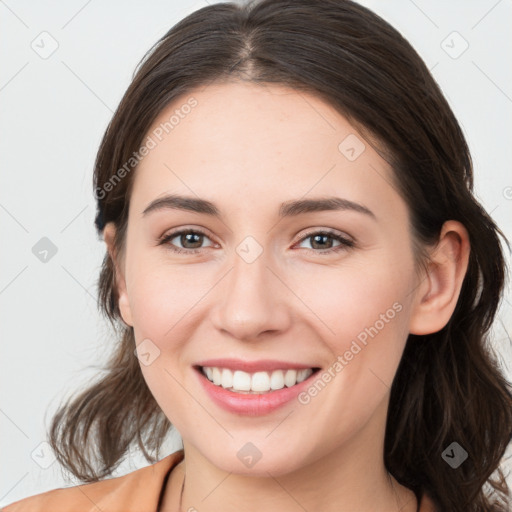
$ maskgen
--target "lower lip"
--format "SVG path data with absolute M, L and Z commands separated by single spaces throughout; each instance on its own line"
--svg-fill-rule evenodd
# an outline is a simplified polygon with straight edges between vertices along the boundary
M 266 393 L 256 394 L 248 394 L 229 391 L 222 387 L 215 385 L 202 373 L 201 369 L 196 368 L 201 384 L 213 401 L 222 408 L 230 412 L 250 416 L 259 416 L 267 414 L 275 410 L 296 398 L 299 393 L 308 387 L 316 376 L 318 370 L 313 373 L 305 380 L 291 387 L 285 387 L 279 390 Z

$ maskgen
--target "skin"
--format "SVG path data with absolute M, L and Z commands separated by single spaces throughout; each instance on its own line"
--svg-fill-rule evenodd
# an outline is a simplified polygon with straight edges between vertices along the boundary
M 107 248 L 116 265 L 116 279 L 123 322 L 133 327 L 137 344 L 148 338 L 161 353 L 149 366 L 141 364 L 142 374 L 160 407 L 182 436 L 186 459 L 180 464 L 185 474 L 182 511 L 192 507 L 203 512 L 219 510 L 342 511 L 416 511 L 417 503 L 413 492 L 389 478 L 383 460 L 385 424 L 391 386 L 409 333 L 424 334 L 441 330 L 453 313 L 467 266 L 469 247 L 467 231 L 458 221 L 445 222 L 438 245 L 428 248 L 432 262 L 425 271 L 414 262 L 407 205 L 391 185 L 392 169 L 337 110 L 316 97 L 281 86 L 232 81 L 212 84 L 174 101 L 161 114 L 148 134 L 193 96 L 199 103 L 142 161 L 135 172 L 124 251 L 117 255 L 114 250 L 115 225 L 108 223 L 104 232 Z M 192 365 L 205 358 L 277 359 L 327 368 L 350 348 L 352 341 L 397 303 L 402 308 L 307 405 L 294 400 L 268 415 L 248 418 L 222 410 L 204 393 Z M 291 200 L 335 195 L 366 206 L 376 217 L 349 210 L 313 212 L 279 220 L 279 204 Z M 215 203 L 223 218 L 169 208 L 141 215 L 152 200 L 170 193 L 203 198 Z M 174 237 L 171 244 L 186 251 L 199 247 L 199 252 L 178 254 L 157 240 L 175 229 L 184 227 L 204 231 L 203 242 Z M 350 134 L 356 134 L 366 147 L 358 158 L 350 162 L 337 147 Z M 235 250 L 247 236 L 253 236 L 264 252 L 249 264 Z M 341 247 L 339 242 L 329 237 L 316 243 L 310 235 L 329 229 L 353 241 L 355 246 L 324 254 L 328 248 Z M 237 458 L 237 453 L 248 441 L 258 447 L 263 457 L 249 469 Z M 172 511 L 171 494 L 179 493 L 176 470 L 168 482 L 162 510 Z

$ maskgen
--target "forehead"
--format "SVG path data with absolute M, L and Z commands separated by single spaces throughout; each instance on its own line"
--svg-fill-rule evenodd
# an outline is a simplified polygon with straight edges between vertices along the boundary
M 389 166 L 361 136 L 348 120 L 327 103 L 315 96 L 277 84 L 266 85 L 234 81 L 207 85 L 177 98 L 161 112 L 147 133 L 145 141 L 151 140 L 152 148 L 139 164 L 134 177 L 133 199 L 142 203 L 169 192 L 185 193 L 220 198 L 224 192 L 232 198 L 250 201 L 275 198 L 281 200 L 304 196 L 309 191 L 315 195 L 335 192 L 358 200 L 373 192 L 386 201 L 397 193 L 390 187 L 391 173 Z M 386 186 L 391 189 L 384 192 Z
M 182 151 L 180 158 L 191 157 L 195 159 L 208 160 L 211 164 L 218 159 L 235 161 L 243 156 L 243 160 L 251 159 L 250 166 L 254 166 L 256 160 L 266 164 L 267 157 L 276 161 L 276 156 L 289 157 L 306 156 L 309 161 L 313 156 L 316 162 L 322 154 L 316 154 L 308 149 L 320 149 L 319 144 L 326 147 L 332 144 L 333 138 L 338 138 L 354 130 L 347 121 L 330 106 L 314 96 L 275 84 L 256 84 L 248 82 L 229 81 L 225 83 L 214 83 L 177 98 L 161 112 L 148 132 L 159 144 L 160 149 L 148 156 L 149 164 L 157 156 L 171 157 L 171 149 Z M 237 162 L 239 169 L 244 167 L 243 162 Z M 310 140 L 306 147 L 301 143 L 305 140 Z M 192 102 L 195 106 L 189 107 Z

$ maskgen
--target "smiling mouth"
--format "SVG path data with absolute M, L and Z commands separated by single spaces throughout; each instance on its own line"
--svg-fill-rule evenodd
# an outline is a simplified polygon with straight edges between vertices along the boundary
M 321 369 L 316 367 L 297 369 L 278 369 L 271 371 L 246 372 L 241 370 L 232 370 L 227 368 L 217 367 L 195 366 L 194 369 L 199 372 L 213 384 L 226 390 L 234 393 L 247 394 L 261 394 L 270 393 L 294 386 L 309 378 Z

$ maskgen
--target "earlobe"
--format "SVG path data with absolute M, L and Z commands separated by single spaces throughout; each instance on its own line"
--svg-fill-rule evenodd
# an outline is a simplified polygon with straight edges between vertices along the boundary
M 444 223 L 440 235 L 438 244 L 430 253 L 430 259 L 427 272 L 423 275 L 415 293 L 415 299 L 409 329 L 410 334 L 423 335 L 438 332 L 448 323 L 455 309 L 468 265 L 470 249 L 469 237 L 466 229 L 460 222 L 451 220 Z
M 128 326 L 133 326 L 131 311 L 127 293 L 126 280 L 123 272 L 121 269 L 121 263 L 117 254 L 116 253 L 114 244 L 116 229 L 113 222 L 110 222 L 105 225 L 103 232 L 104 241 L 105 241 L 109 255 L 113 263 L 114 271 L 114 286 L 116 286 L 118 297 L 118 304 L 122 319 Z

